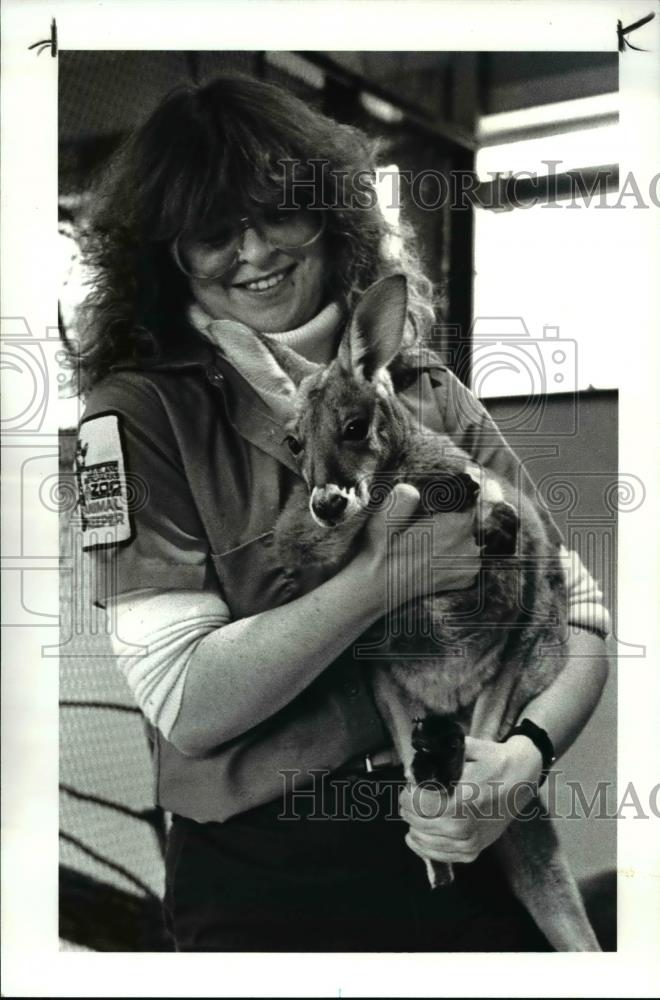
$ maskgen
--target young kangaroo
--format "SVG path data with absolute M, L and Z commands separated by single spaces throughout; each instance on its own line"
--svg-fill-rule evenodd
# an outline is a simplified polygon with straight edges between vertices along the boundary
M 401 349 L 407 312 L 406 278 L 395 274 L 366 290 L 345 332 L 337 357 L 327 366 L 310 365 L 267 337 L 268 347 L 290 381 L 294 416 L 287 440 L 304 480 L 294 489 L 275 527 L 275 545 L 283 565 L 295 568 L 317 562 L 333 572 L 353 557 L 359 533 L 373 510 L 397 482 L 414 483 L 421 495 L 419 517 L 426 520 L 430 533 L 451 527 L 451 511 L 473 512 L 475 536 L 482 549 L 482 566 L 474 587 L 436 594 L 396 607 L 363 638 L 361 652 L 367 659 L 374 695 L 409 779 L 415 778 L 414 753 L 424 751 L 423 719 L 431 717 L 437 734 L 438 715 L 460 732 L 470 729 L 476 698 L 505 672 L 510 679 L 506 719 L 486 720 L 477 736 L 498 740 L 504 738 L 523 706 L 555 678 L 564 664 L 561 642 L 565 637 L 565 585 L 556 547 L 536 506 L 511 484 L 480 467 L 447 437 L 419 427 L 399 390 L 411 383 L 415 354 Z M 513 886 L 543 930 L 549 908 L 563 905 L 568 916 L 562 931 L 554 934 L 554 947 L 567 950 L 599 950 L 573 879 L 560 857 L 550 822 L 513 821 L 501 839 Z M 448 865 L 427 864 L 432 884 L 442 884 L 452 877 Z M 445 745 L 457 752 L 459 738 Z

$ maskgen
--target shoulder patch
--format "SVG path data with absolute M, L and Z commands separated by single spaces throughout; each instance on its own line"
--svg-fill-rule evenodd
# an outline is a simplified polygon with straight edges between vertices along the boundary
M 74 461 L 74 469 L 77 491 L 77 519 L 83 535 L 83 549 L 87 550 L 129 541 L 133 538 L 133 527 L 130 514 L 125 453 L 121 434 L 120 417 L 115 413 L 105 413 L 84 420 L 80 427 Z

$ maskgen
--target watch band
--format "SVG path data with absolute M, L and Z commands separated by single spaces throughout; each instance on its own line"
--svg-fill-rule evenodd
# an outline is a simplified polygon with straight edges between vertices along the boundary
M 510 732 L 506 738 L 506 740 L 515 735 L 523 735 L 529 738 L 534 744 L 542 755 L 542 768 L 541 777 L 539 783 L 539 789 L 547 778 L 548 772 L 556 760 L 554 746 L 547 732 L 527 718 L 523 718 Z

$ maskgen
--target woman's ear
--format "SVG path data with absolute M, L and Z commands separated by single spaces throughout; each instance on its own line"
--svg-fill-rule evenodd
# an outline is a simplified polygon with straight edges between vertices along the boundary
M 386 368 L 401 348 L 407 315 L 407 282 L 404 274 L 395 274 L 377 281 L 365 291 L 352 316 L 339 348 L 338 359 L 341 366 L 345 371 L 372 380 L 378 371 Z

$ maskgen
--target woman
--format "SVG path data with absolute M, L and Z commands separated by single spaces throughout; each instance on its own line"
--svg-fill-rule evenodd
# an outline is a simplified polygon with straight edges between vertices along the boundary
M 88 401 L 77 450 L 86 548 L 96 564 L 96 599 L 111 615 L 119 663 L 151 728 L 159 803 L 174 814 L 166 858 L 167 918 L 179 950 L 543 950 L 547 943 L 509 891 L 487 851 L 508 822 L 420 816 L 407 791 L 392 796 L 400 775 L 369 691 L 368 664 L 353 656 L 352 644 L 386 609 L 386 572 L 399 568 L 401 598 L 472 585 L 479 558 L 468 515 L 455 515 L 455 531 L 443 544 L 456 563 L 427 575 L 399 558 L 401 540 L 414 539 L 410 526 L 389 542 L 385 515 L 372 516 L 353 562 L 328 581 L 310 571 L 295 575 L 276 563 L 271 530 L 297 475 L 285 445 L 280 401 L 264 388 L 259 357 L 235 348 L 248 327 L 323 363 L 333 358 L 347 313 L 372 281 L 395 270 L 406 272 L 410 293 L 409 338 L 422 338 L 431 325 L 430 287 L 419 269 L 407 231 L 396 260 L 387 255 L 387 226 L 373 199 L 345 197 L 340 178 L 369 177 L 375 163 L 362 133 L 324 118 L 278 88 L 242 78 L 219 78 L 202 88 L 182 89 L 169 96 L 120 151 L 99 191 L 88 247 L 98 280 L 88 302 L 80 362 Z M 581 730 L 597 702 L 607 673 L 601 638 L 607 619 L 589 575 L 578 567 L 572 578 L 572 620 L 589 628 L 571 639 L 573 656 L 559 679 L 525 712 L 561 754 Z M 479 459 L 513 478 L 518 465 L 479 403 L 439 365 L 429 365 L 412 388 L 424 405 L 442 410 L 444 427 Z M 480 782 L 480 806 L 486 807 L 494 779 L 510 789 L 519 781 L 537 781 L 546 762 L 540 740 L 517 734 L 503 744 L 469 740 L 465 777 Z M 416 856 L 454 862 L 458 877 L 450 888 L 430 893 L 424 866 Z M 396 501 L 402 519 L 411 518 L 419 498 L 413 488 L 400 485 Z

